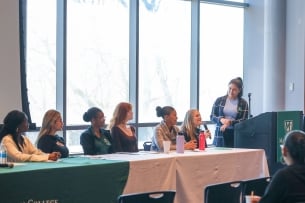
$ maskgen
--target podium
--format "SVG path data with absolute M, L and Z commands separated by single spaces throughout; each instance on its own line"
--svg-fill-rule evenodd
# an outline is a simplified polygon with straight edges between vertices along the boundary
M 251 118 L 235 125 L 234 128 L 234 147 L 239 148 L 264 149 L 266 154 L 270 175 L 273 175 L 275 171 L 284 166 L 282 160 L 281 150 L 280 146 L 283 142 L 284 137 L 286 133 L 292 130 L 303 130 L 303 111 L 280 111 L 278 112 L 267 112 Z

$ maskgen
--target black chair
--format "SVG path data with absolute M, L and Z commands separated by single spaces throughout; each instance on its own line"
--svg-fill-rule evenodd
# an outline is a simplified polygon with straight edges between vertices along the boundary
M 229 182 L 217 184 L 209 185 L 204 189 L 204 203 L 239 203 L 241 202 L 242 194 L 242 181 L 237 181 L 233 182 Z
M 147 141 L 143 143 L 144 152 L 145 151 L 150 151 L 151 146 L 152 142 L 151 141 Z
M 156 191 L 158 192 L 139 193 L 132 194 L 120 195 L 118 198 L 118 203 L 173 203 L 176 192 L 174 191 Z
M 254 195 L 263 196 L 263 195 L 265 192 L 266 187 L 267 187 L 271 180 L 271 177 L 265 177 L 261 178 L 253 179 L 242 181 L 242 189 L 243 197 L 246 195 L 250 195 L 253 191 Z M 246 202 L 245 198 L 244 197 L 242 202 L 244 203 Z

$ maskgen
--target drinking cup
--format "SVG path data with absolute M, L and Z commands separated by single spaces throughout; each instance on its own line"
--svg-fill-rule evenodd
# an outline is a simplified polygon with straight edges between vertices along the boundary
M 169 153 L 170 151 L 170 143 L 172 142 L 168 141 L 163 141 L 163 145 L 164 153 Z

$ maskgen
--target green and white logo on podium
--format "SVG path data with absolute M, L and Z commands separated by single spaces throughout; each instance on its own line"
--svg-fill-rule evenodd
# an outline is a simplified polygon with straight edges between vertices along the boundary
M 300 111 L 283 111 L 281 112 L 277 112 L 277 143 L 276 147 L 277 151 L 277 162 L 282 162 L 282 158 L 281 147 L 280 147 L 283 143 L 285 135 L 289 132 L 293 130 L 299 130 L 301 129 L 302 119 L 302 112 Z

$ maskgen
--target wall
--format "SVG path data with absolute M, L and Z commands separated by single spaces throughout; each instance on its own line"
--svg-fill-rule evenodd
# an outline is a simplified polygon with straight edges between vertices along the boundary
M 285 89 L 286 93 L 285 97 L 286 107 L 287 110 L 304 110 L 304 66 L 305 54 L 304 50 L 305 44 L 304 40 L 305 16 L 304 10 L 305 10 L 305 0 L 289 0 L 288 2 L 287 0 L 286 36 L 287 37 L 286 42 L 287 42 L 286 47 L 286 87 Z M 290 84 L 294 84 L 293 90 L 289 89 Z
M 284 75 L 282 83 L 285 85 L 277 86 L 268 91 L 270 92 L 275 91 L 274 96 L 276 96 L 278 92 L 284 92 L 283 101 L 274 101 L 284 107 L 277 110 L 299 110 L 304 111 L 304 85 L 305 87 L 304 77 L 305 73 L 304 68 L 305 55 L 304 50 L 305 45 L 304 38 L 304 24 L 305 16 L 304 12 L 305 6 L 305 1 L 301 0 L 286 0 L 286 23 L 286 27 L 277 27 L 282 32 L 284 29 L 286 35 L 284 51 L 285 53 L 285 65 L 284 72 L 274 72 L 274 76 L 279 75 Z M 252 100 L 251 104 L 252 112 L 254 116 L 267 111 L 274 111 L 269 107 L 273 104 L 269 104 L 267 109 L 264 109 L 264 99 L 268 102 L 268 98 L 264 98 L 264 91 L 269 87 L 264 86 L 264 68 L 269 68 L 264 66 L 265 59 L 263 57 L 269 54 L 264 53 L 266 45 L 266 31 L 264 27 L 266 22 L 265 1 L 271 1 L 269 0 L 248 0 L 247 2 L 251 5 L 245 13 L 245 27 L 244 56 L 244 74 L 245 98 L 248 92 L 252 92 Z M 291 83 L 295 84 L 293 90 L 289 89 Z M 270 78 L 271 82 L 274 78 Z
M 19 13 L 18 9 L 19 1 L 17 0 L 1 0 L 0 3 L 0 71 L 1 69 L 0 80 L 0 123 L 2 123 L 3 119 L 7 112 L 13 109 L 17 109 L 21 110 L 21 98 L 20 75 L 19 45 Z
M 245 17 L 244 24 L 244 74 L 244 95 L 245 99 L 248 99 L 247 95 L 251 92 L 251 114 L 254 116 L 259 114 L 263 112 L 263 105 L 262 107 L 263 99 L 263 83 L 264 61 L 264 1 L 260 0 L 261 1 L 253 0 L 249 0 L 250 7 L 246 9 L 244 17 Z

